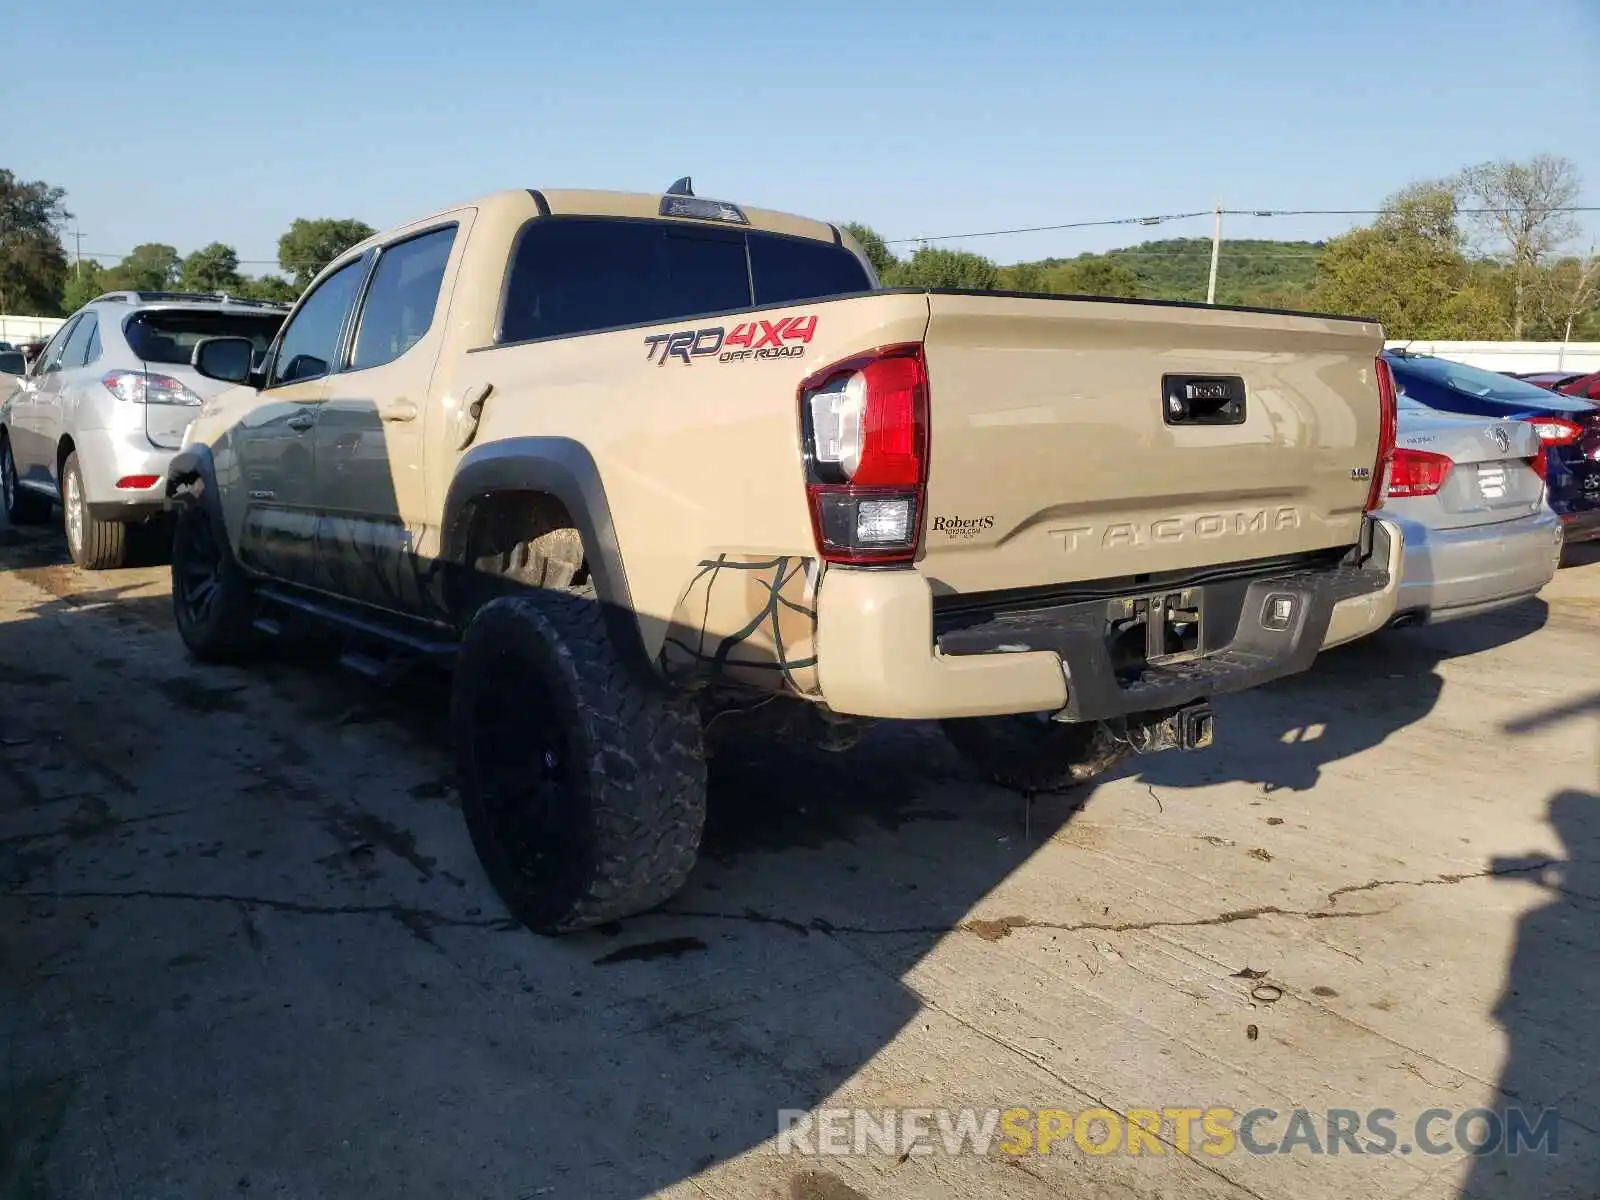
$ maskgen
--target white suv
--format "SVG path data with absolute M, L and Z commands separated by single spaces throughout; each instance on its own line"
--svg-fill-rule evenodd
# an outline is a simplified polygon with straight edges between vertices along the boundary
M 62 325 L 0 408 L 0 483 L 8 518 L 15 524 L 42 523 L 50 517 L 53 503 L 61 503 L 70 554 L 79 567 L 98 570 L 122 565 L 127 526 L 162 514 L 167 465 L 202 403 L 227 387 L 200 375 L 189 365 L 193 345 L 204 337 L 245 336 L 264 353 L 288 311 L 288 306 L 205 294 L 154 292 L 115 292 L 98 297 Z

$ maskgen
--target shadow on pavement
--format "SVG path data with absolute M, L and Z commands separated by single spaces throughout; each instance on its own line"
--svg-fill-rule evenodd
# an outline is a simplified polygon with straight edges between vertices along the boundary
M 1258 785 L 1265 791 L 1310 791 L 1319 781 L 1323 768 L 1381 743 L 1392 734 L 1425 718 L 1437 704 L 1444 684 L 1438 666 L 1448 659 L 1484 652 L 1531 635 L 1545 626 L 1549 606 L 1534 598 L 1510 609 L 1459 622 L 1390 631 L 1323 653 L 1309 672 L 1218 702 L 1218 749 L 1194 754 L 1166 754 L 1129 766 L 1141 781 L 1157 787 L 1184 788 L 1235 780 Z M 1233 748 L 1228 732 L 1236 723 L 1255 732 L 1248 746 Z
M 1492 1013 L 1508 1040 L 1506 1056 L 1492 1108 L 1503 1125 L 1498 1146 L 1473 1160 L 1463 1194 L 1472 1198 L 1569 1196 L 1586 1198 L 1600 1195 L 1600 1169 L 1593 1150 L 1600 1133 L 1600 1027 L 1587 1016 L 1600 1010 L 1600 792 L 1566 790 L 1549 798 L 1547 816 L 1564 852 L 1553 858 L 1543 855 L 1494 860 L 1490 871 L 1504 883 L 1535 883 L 1546 891 L 1547 901 L 1520 918 L 1507 979 Z M 1532 1134 L 1516 1149 L 1506 1140 L 1518 1124 Z
M 55 645 L 54 618 L 106 602 L 110 619 L 169 629 L 168 597 L 122 598 L 114 580 L 99 590 L 64 590 L 0 627 L 0 1026 L 10 1043 L 0 1084 L 0 1195 L 90 1194 L 98 1184 L 145 1195 L 451 1195 L 637 1197 L 682 1182 L 773 1137 L 780 1109 L 810 1109 L 840 1089 L 925 1012 L 905 974 L 944 938 L 1005 936 L 971 911 L 1065 825 L 1093 788 L 1032 800 L 978 785 L 932 726 L 883 727 L 837 756 L 774 737 L 742 739 L 715 756 L 702 865 L 664 910 L 556 942 L 509 924 L 477 866 L 450 792 L 443 681 L 427 674 L 387 693 L 318 662 L 269 661 L 250 674 L 193 668 L 170 635 L 147 660 L 84 660 L 76 648 Z M 1288 790 L 1314 787 L 1323 768 L 1428 715 L 1440 696 L 1439 662 L 1525 637 L 1546 620 L 1537 602 L 1473 623 L 1393 634 L 1327 655 L 1309 675 L 1225 701 L 1220 738 L 1236 727 L 1267 732 L 1246 748 L 1138 763 L 1142 781 L 1176 788 L 1238 778 Z M 1558 955 L 1572 945 L 1575 896 L 1565 892 L 1524 929 L 1513 979 L 1574 1011 L 1595 1011 L 1593 980 L 1556 987 Z M 1515 1046 L 1507 1081 L 1536 1080 L 1565 1045 L 1515 1004 L 1501 1009 Z M 807 1200 L 858 1200 L 859 1192 L 799 1162 L 785 1184 Z M 1593 894 L 1594 835 L 1568 829 L 1568 887 Z M 65 569 L 31 540 L 2 551 L 25 572 Z M 1583 805 L 1569 796 L 1551 818 L 1570 824 Z M 1593 962 L 1594 912 L 1576 942 Z
M 153 598 L 138 636 L 92 627 L 127 616 L 115 585 L 44 599 L 0 625 L 0 1028 L 0 1194 L 644 1196 L 743 1154 L 776 1134 L 779 1109 L 810 1109 L 844 1085 L 924 1012 L 901 975 L 946 936 L 1003 937 L 970 919 L 971 909 L 1057 831 L 1090 793 L 1035 800 L 972 785 L 935 728 L 879 729 L 851 751 L 829 756 L 772 736 L 742 740 L 713 758 L 711 810 L 700 868 L 667 908 L 598 932 L 549 941 L 509 923 L 478 868 L 448 786 L 444 689 L 429 675 L 387 693 L 318 662 L 268 662 L 250 673 L 198 668 L 184 660 Z M 778 1173 L 806 1196 L 843 1200 L 856 1194 L 810 1160 Z

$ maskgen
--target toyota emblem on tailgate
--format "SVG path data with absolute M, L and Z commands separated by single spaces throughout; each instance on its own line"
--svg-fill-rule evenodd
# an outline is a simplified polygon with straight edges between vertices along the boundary
M 1504 453 L 1509 450 L 1510 442 L 1509 435 L 1500 427 L 1490 427 L 1488 433 L 1500 452 Z

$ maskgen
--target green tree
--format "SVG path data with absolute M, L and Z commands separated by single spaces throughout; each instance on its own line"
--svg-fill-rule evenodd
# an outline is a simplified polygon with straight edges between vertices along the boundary
M 999 268 L 990 260 L 976 253 L 923 246 L 914 252 L 909 261 L 899 264 L 890 274 L 891 281 L 898 286 L 983 290 L 996 289 L 1000 278 Z
M 302 290 L 276 274 L 257 277 L 244 277 L 238 295 L 245 298 L 286 303 L 291 303 L 297 299 Z
M 1579 196 L 1582 181 L 1576 164 L 1570 159 L 1541 153 L 1524 162 L 1502 160 L 1473 166 L 1462 173 L 1457 185 L 1474 203 L 1473 224 L 1485 238 L 1490 253 L 1504 266 L 1510 288 L 1509 333 L 1514 341 L 1528 336 L 1527 324 L 1534 319 L 1540 302 L 1539 293 L 1554 256 L 1580 232 L 1571 209 Z
M 12 171 L 0 169 L 0 312 L 54 316 L 65 282 L 68 261 L 58 233 L 71 216 L 64 207 L 65 191 L 40 181 L 22 181 Z
M 1378 318 L 1391 338 L 1466 338 L 1495 336 L 1502 324 L 1502 306 L 1489 280 L 1465 257 L 1463 237 L 1457 223 L 1457 190 L 1450 181 L 1416 183 L 1389 198 L 1373 225 L 1332 240 L 1319 261 L 1314 303 L 1323 311 L 1360 314 Z
M 116 266 L 106 271 L 107 288 L 143 291 L 169 290 L 177 284 L 182 260 L 175 247 L 159 243 L 145 243 L 137 246 Z
M 1052 289 L 1050 285 L 1052 266 L 1038 262 L 1028 262 L 999 267 L 996 287 L 1000 290 L 1036 293 L 1049 293 Z
M 86 260 L 79 264 L 69 267 L 61 297 L 60 307 L 62 312 L 70 315 L 106 291 L 103 268 L 91 260 Z
M 319 271 L 347 248 L 373 235 L 373 228 L 358 220 L 329 218 L 315 219 L 298 218 L 278 241 L 278 264 L 302 291 L 309 284 Z
M 1072 261 L 1051 269 L 1047 274 L 1047 290 L 1053 293 L 1122 298 L 1133 298 L 1141 295 L 1141 280 L 1132 270 L 1113 259 L 1096 256 Z
M 232 247 L 219 242 L 214 242 L 192 253 L 182 260 L 179 275 L 180 286 L 187 291 L 239 293 L 243 282 L 239 273 L 238 255 Z
M 888 248 L 883 238 L 869 226 L 855 222 L 848 222 L 839 227 L 859 244 L 880 279 L 897 265 L 898 261 Z

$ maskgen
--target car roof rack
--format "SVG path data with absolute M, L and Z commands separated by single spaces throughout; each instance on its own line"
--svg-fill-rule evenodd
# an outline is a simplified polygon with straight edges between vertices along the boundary
M 291 305 L 283 302 L 236 297 L 223 292 L 212 292 L 142 291 L 128 290 L 105 293 L 95 299 L 94 303 L 106 302 L 137 303 L 167 301 L 217 303 L 247 307 L 287 310 Z

